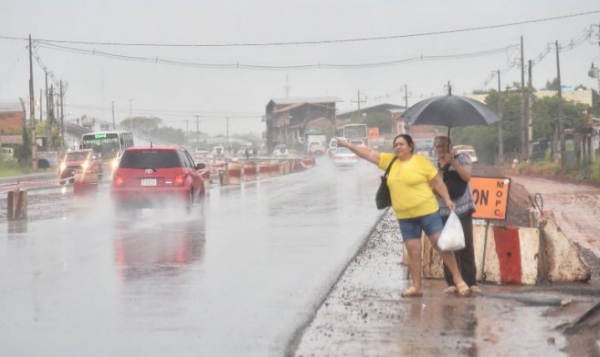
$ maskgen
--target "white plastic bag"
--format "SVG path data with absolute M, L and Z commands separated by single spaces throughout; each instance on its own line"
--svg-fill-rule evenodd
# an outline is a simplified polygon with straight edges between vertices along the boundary
M 461 223 L 458 217 L 454 211 L 452 211 L 446 223 L 438 240 L 437 245 L 441 251 L 452 251 L 459 250 L 465 248 L 465 241 L 464 234 Z

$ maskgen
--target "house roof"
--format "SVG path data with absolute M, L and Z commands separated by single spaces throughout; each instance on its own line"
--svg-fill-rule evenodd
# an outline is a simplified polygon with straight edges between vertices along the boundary
M 402 113 L 406 108 L 406 107 L 399 105 L 387 103 L 382 103 L 374 106 L 366 107 L 361 108 L 360 112 L 368 112 L 383 111 L 387 111 L 391 113 L 396 113 L 397 109 Z M 338 117 L 349 117 L 353 114 L 358 112 L 358 110 L 349 110 L 351 111 L 346 111 L 339 114 L 338 113 Z
M 300 103 L 324 103 L 339 102 L 343 102 L 342 98 L 336 97 L 306 97 L 302 98 L 272 98 L 270 101 L 274 102 L 277 105 L 293 104 Z
M 24 110 L 22 104 L 19 102 L 0 102 L 0 112 L 23 112 Z

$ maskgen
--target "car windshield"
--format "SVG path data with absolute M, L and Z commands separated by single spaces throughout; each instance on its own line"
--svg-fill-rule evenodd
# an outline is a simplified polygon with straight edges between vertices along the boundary
M 119 167 L 122 168 L 134 168 L 138 169 L 153 168 L 155 169 L 162 168 L 182 167 L 178 153 L 175 151 L 153 150 L 135 151 L 126 151 L 121 159 Z

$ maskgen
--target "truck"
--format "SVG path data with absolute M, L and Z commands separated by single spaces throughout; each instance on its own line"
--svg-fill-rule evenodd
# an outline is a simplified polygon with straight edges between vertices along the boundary
M 327 137 L 319 132 L 314 130 L 306 132 L 304 136 L 304 150 L 306 155 L 320 156 L 326 153 L 327 149 Z

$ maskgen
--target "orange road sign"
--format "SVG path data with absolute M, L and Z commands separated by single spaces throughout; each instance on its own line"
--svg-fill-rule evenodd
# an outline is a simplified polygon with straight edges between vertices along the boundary
M 510 178 L 480 177 L 471 177 L 470 183 L 475 204 L 475 211 L 472 217 L 476 219 L 484 219 L 505 220 L 508 203 L 508 196 L 510 184 Z

